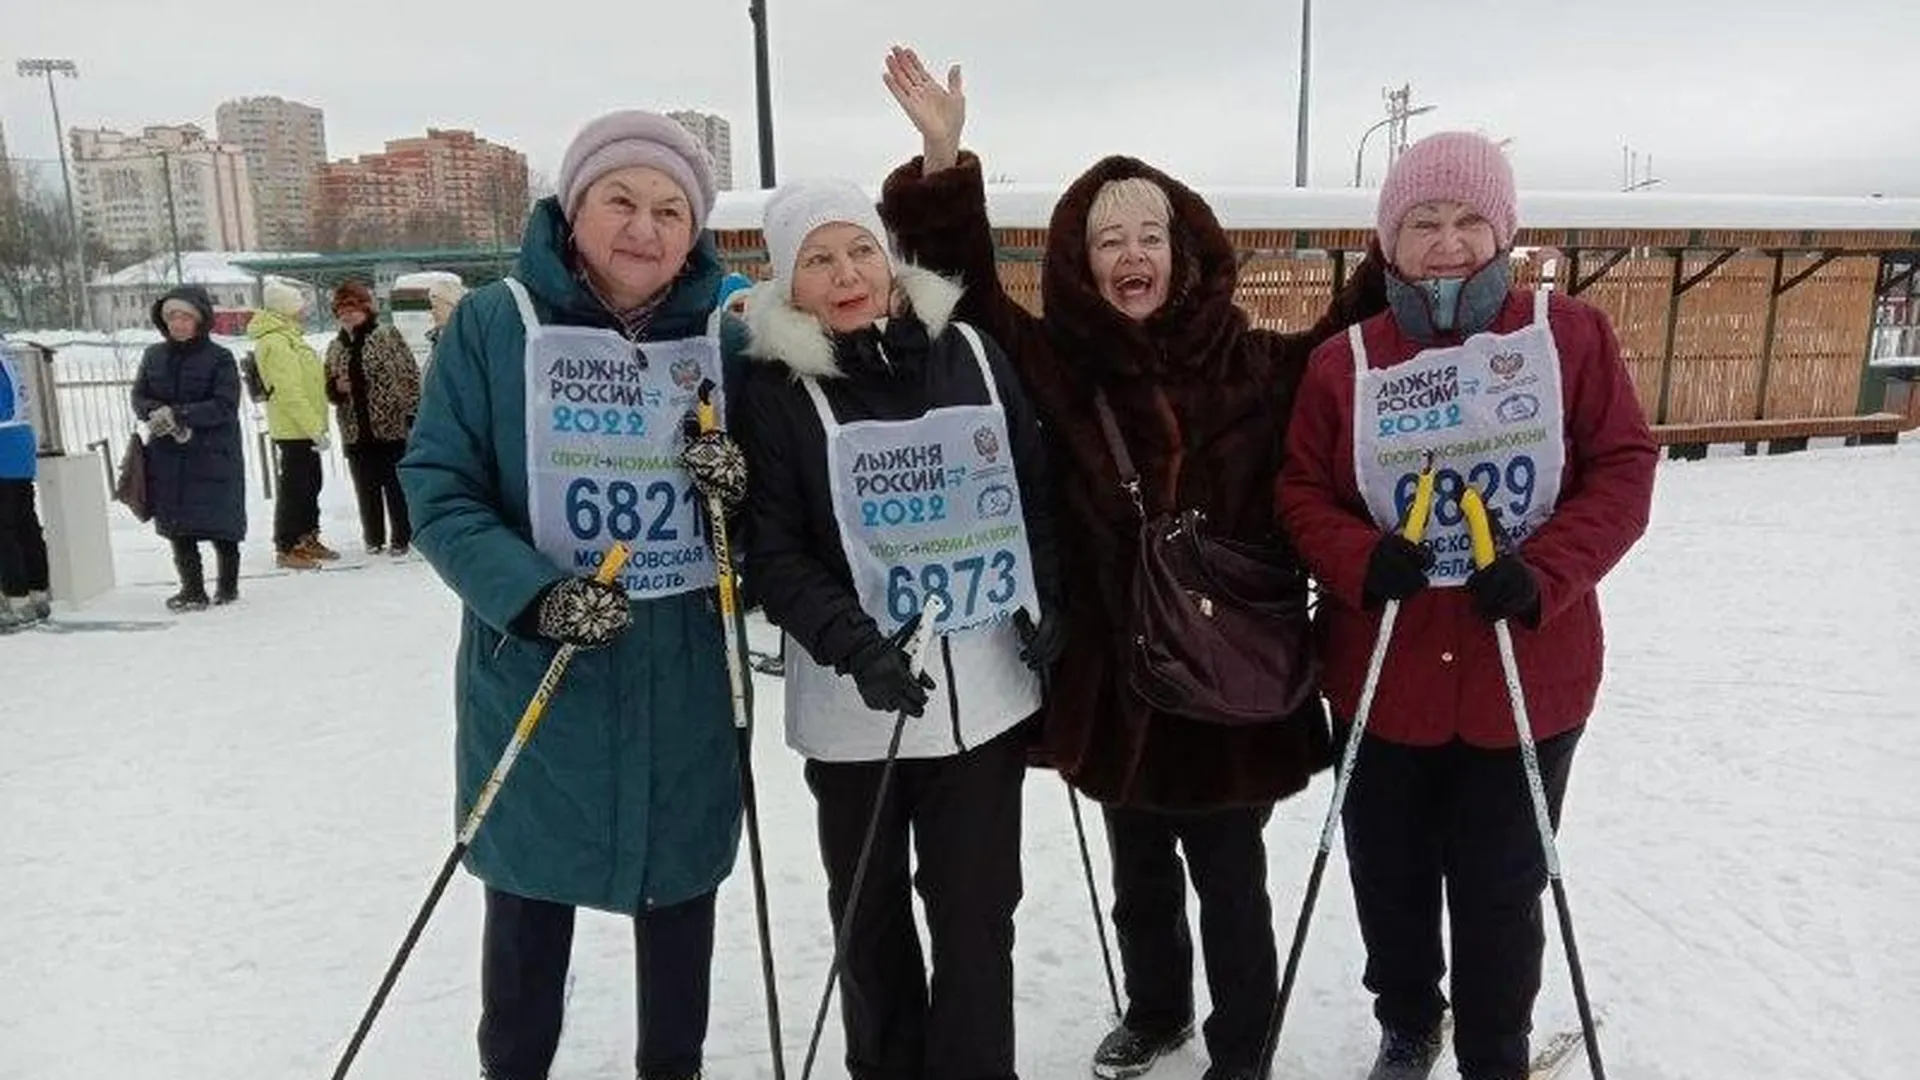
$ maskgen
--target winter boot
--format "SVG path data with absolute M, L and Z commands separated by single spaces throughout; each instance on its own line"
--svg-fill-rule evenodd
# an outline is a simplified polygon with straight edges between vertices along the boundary
M 298 571 L 313 570 L 319 569 L 322 565 L 320 560 L 305 553 L 301 548 L 297 547 L 288 551 L 279 553 L 276 558 L 276 564 L 279 568 Z
M 317 533 L 306 535 L 293 549 L 316 561 L 325 562 L 337 561 L 341 557 L 340 553 L 328 547 L 321 542 Z
M 233 603 L 238 599 L 238 585 L 239 573 L 238 552 L 235 548 L 226 550 L 217 549 L 217 584 L 213 599 L 214 605 L 221 606 Z
M 1188 1023 L 1170 1032 L 1158 1034 L 1138 1031 L 1123 1022 L 1102 1039 L 1095 1052 L 1092 1069 L 1094 1076 L 1102 1080 L 1125 1080 L 1148 1072 L 1160 1057 L 1176 1049 L 1191 1039 L 1195 1029 Z
M 26 628 L 34 623 L 30 615 L 29 601 L 24 598 L 11 598 L 0 596 L 0 635 L 9 634 Z
M 30 591 L 28 596 L 31 606 L 31 614 L 36 621 L 48 621 L 51 617 L 52 611 L 49 592 L 43 589 Z
M 203 611 L 207 609 L 210 602 L 203 589 L 197 592 L 191 592 L 184 590 L 167 599 L 165 606 L 169 611 L 177 614 Z
M 1387 1027 L 1383 1028 L 1380 1047 L 1374 1064 L 1366 1080 L 1427 1080 L 1441 1049 L 1441 1031 L 1437 1024 L 1433 1029 L 1418 1033 Z

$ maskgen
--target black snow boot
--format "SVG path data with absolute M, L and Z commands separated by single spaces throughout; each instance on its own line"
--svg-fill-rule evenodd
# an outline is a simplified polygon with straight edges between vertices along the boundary
M 1148 1072 L 1160 1057 L 1176 1049 L 1191 1039 L 1195 1031 L 1191 1022 L 1167 1033 L 1140 1032 L 1122 1023 L 1104 1037 L 1095 1051 L 1092 1072 L 1100 1080 L 1125 1080 Z
M 217 584 L 213 599 L 215 605 L 231 604 L 238 599 L 239 592 L 238 585 L 240 573 L 238 543 L 216 543 Z
M 204 591 L 190 592 L 184 590 L 165 600 L 165 605 L 168 611 L 176 613 L 198 612 L 206 610 L 210 602 Z
M 1441 1029 L 1437 1026 L 1429 1031 L 1416 1033 L 1390 1028 L 1383 1028 L 1380 1048 L 1372 1069 L 1367 1076 L 1367 1080 L 1427 1080 L 1441 1049 Z

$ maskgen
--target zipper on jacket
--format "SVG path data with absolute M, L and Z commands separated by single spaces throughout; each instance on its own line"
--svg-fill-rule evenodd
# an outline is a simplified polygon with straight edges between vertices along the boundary
M 963 739 L 960 714 L 960 705 L 954 667 L 952 662 L 949 638 L 942 636 L 941 641 L 941 648 L 943 664 L 945 670 L 953 738 L 958 752 L 964 752 L 968 749 Z

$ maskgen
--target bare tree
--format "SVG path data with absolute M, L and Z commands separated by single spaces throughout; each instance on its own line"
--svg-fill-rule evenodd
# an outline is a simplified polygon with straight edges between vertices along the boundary
M 67 256 L 73 249 L 73 234 L 61 195 L 26 171 L 14 171 L 8 164 L 8 182 L 0 186 L 0 275 L 0 296 L 19 321 L 52 326 L 69 318 L 77 268 Z
M 554 181 L 547 173 L 530 167 L 527 174 L 527 203 L 532 204 L 546 197 L 556 195 L 557 189 Z

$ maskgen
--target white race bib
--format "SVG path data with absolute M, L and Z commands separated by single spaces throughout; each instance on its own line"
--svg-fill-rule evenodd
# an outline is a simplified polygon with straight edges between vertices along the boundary
M 1519 544 L 1549 519 L 1559 496 L 1565 463 L 1564 414 L 1559 355 L 1548 321 L 1548 292 L 1535 293 L 1535 318 L 1528 326 L 1508 334 L 1478 333 L 1457 346 L 1427 349 L 1405 363 L 1377 371 L 1369 368 L 1360 325 L 1348 328 L 1355 363 L 1354 440 L 1356 480 L 1375 522 L 1384 529 L 1398 529 L 1411 506 L 1424 453 L 1435 453 L 1435 498 L 1424 545 L 1436 556 L 1430 583 L 1442 587 L 1461 586 L 1474 569 L 1460 498 L 1468 484 L 1476 486 L 1514 544 Z
M 982 346 L 971 327 L 957 324 L 972 348 L 990 398 L 989 405 L 940 407 L 912 420 L 839 423 L 816 380 L 805 381 L 826 434 L 828 472 L 835 517 L 862 609 L 888 633 L 917 614 L 926 595 L 938 593 L 948 602 L 935 632 L 950 634 L 1003 621 L 1024 607 L 1038 617 L 1035 574 L 1005 414 Z
M 633 553 L 619 580 L 634 600 L 656 599 L 712 586 L 716 579 L 699 494 L 678 459 L 686 440 L 683 422 L 696 405 L 700 384 L 711 379 L 716 407 L 724 407 L 720 346 L 716 336 L 634 344 L 614 331 L 598 328 L 541 325 L 522 283 L 506 278 L 525 325 L 526 428 L 529 511 L 535 547 L 569 573 L 592 573 L 615 541 L 627 543 Z

